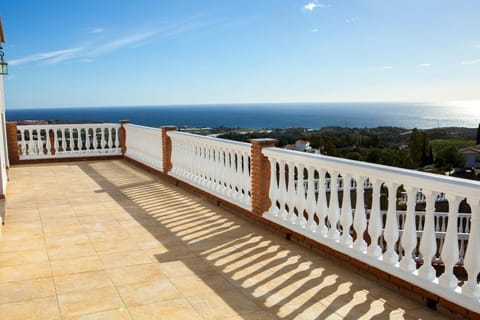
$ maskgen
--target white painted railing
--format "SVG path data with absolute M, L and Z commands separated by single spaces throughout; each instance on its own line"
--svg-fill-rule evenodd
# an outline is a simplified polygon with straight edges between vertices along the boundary
M 480 288 L 476 279 L 480 271 L 480 260 L 478 254 L 480 247 L 480 183 L 472 181 L 336 158 L 302 153 L 275 148 L 265 148 L 262 153 L 269 159 L 271 168 L 270 197 L 272 204 L 271 209 L 263 214 L 265 218 L 304 235 L 336 250 L 382 270 L 476 312 L 480 312 Z M 357 185 L 363 185 L 368 178 L 372 185 L 372 210 L 365 210 L 364 188 L 358 188 L 352 192 L 351 183 L 343 183 L 342 199 L 339 199 L 338 177 L 346 181 L 355 180 Z M 407 193 L 407 209 L 404 213 L 397 210 L 397 192 L 400 185 Z M 462 260 L 469 279 L 461 286 L 454 273 L 454 268 Z M 435 203 L 442 192 L 448 202 L 449 213 L 435 214 Z M 295 186 L 295 181 L 300 174 L 307 178 L 308 185 L 313 185 L 316 178 L 320 179 L 317 192 L 301 183 Z M 426 197 L 426 210 L 420 214 L 415 212 L 419 191 Z M 383 213 L 380 204 L 381 189 L 388 190 L 388 209 Z M 458 214 L 459 203 L 465 199 L 470 206 L 472 214 Z M 433 260 L 442 260 L 445 270 L 438 278 L 432 264 Z M 329 177 L 338 183 L 331 183 L 328 194 L 325 181 Z M 417 269 L 417 258 L 423 259 L 424 263 Z M 363 235 L 368 232 L 368 238 L 360 236 L 353 238 L 352 234 Z M 354 205 L 351 200 L 353 192 L 356 199 Z
M 101 156 L 108 155 L 121 155 L 119 139 L 119 134 L 120 124 L 100 123 L 102 124 L 91 124 L 45 125 L 17 125 L 17 138 L 20 160 L 57 158 L 78 157 Z
M 133 159 L 156 170 L 163 171 L 162 139 L 162 130 L 158 128 L 145 127 L 131 124 L 125 125 L 126 135 L 126 151 L 125 156 Z
M 167 132 L 172 142 L 172 152 L 171 159 L 173 167 L 169 174 L 179 179 L 189 183 L 207 192 L 215 195 L 222 199 L 226 200 L 248 210 L 251 210 L 251 200 L 250 157 L 251 147 L 249 143 L 244 143 L 174 131 Z

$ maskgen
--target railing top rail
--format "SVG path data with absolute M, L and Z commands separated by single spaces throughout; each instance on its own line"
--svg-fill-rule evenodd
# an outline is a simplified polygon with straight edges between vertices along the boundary
M 190 133 L 175 131 L 170 131 L 166 134 L 172 137 L 173 136 L 179 136 L 188 137 L 192 139 L 202 140 L 202 141 L 211 143 L 224 145 L 229 146 L 233 146 L 236 148 L 246 152 L 250 152 L 251 147 L 250 143 L 241 142 L 229 140 L 206 136 L 203 136 Z
M 416 186 L 425 190 L 438 191 L 440 190 L 447 194 L 459 195 L 476 199 L 480 190 L 480 182 L 462 179 L 405 169 L 340 158 L 322 155 L 312 154 L 272 147 L 262 149 L 265 155 L 279 158 L 286 161 L 292 160 L 307 165 L 318 166 L 319 163 L 327 169 L 338 171 L 346 171 L 352 173 L 357 176 L 362 176 L 381 181 L 393 181 L 399 185 Z
M 120 127 L 120 124 L 114 123 L 80 123 L 78 124 L 47 124 L 17 125 L 17 129 L 23 129 L 30 128 L 34 129 L 38 128 L 42 129 L 51 128 L 77 128 L 108 127 Z
M 129 123 L 129 124 L 124 125 L 128 128 L 134 128 L 147 130 L 156 131 L 162 132 L 161 128 L 151 127 L 138 125 Z

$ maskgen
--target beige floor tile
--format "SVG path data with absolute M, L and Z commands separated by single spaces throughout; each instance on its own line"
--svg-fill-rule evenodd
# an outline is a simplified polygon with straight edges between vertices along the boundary
M 186 319 L 193 320 L 197 320 L 204 319 L 196 312 L 188 301 L 184 299 L 179 299 L 177 300 L 172 300 L 160 303 L 138 306 L 129 308 L 130 313 L 135 320 L 149 320 L 154 319 L 171 320 Z
M 121 252 L 109 254 L 103 254 L 99 256 L 105 268 L 111 268 L 122 267 L 141 264 L 150 263 L 154 262 L 153 257 L 149 254 L 143 251 L 133 251 Z
M 182 298 L 182 296 L 178 290 L 172 284 L 168 279 L 165 278 L 161 279 L 152 279 L 148 281 L 125 285 L 116 287 L 127 307 L 131 307 L 146 304 L 154 303 Z
M 128 309 L 124 308 L 125 307 L 121 307 L 113 310 L 104 311 L 88 314 L 86 314 L 75 316 L 64 318 L 67 320 L 130 320 L 132 319 L 129 313 Z
M 92 244 L 88 243 L 83 243 L 81 244 L 65 245 L 60 247 L 56 245 L 47 247 L 48 254 L 51 261 L 62 260 L 72 258 L 76 258 L 88 256 L 93 256 L 97 254 Z
M 52 273 L 49 262 L 33 264 L 26 264 L 11 266 L 0 267 L 0 283 L 12 282 L 17 281 L 50 277 L 52 276 Z
M 27 250 L 13 251 L 4 253 L 0 253 L 0 266 L 11 266 L 25 264 L 32 264 L 39 263 L 48 262 L 47 250 L 43 249 L 31 249 Z
M 178 277 L 183 276 L 197 276 L 213 272 L 212 266 L 201 258 L 195 257 L 191 257 L 193 258 L 188 258 L 177 261 L 163 262 L 159 263 L 159 269 L 166 275 L 170 278 Z
M 149 264 L 144 264 L 122 267 L 119 268 L 105 269 L 113 283 L 118 286 L 136 283 L 143 282 L 155 279 L 156 280 L 165 278 L 166 276 L 163 272 L 158 263 L 147 263 Z
M 104 288 L 99 288 L 86 291 L 75 292 L 64 294 L 59 294 L 58 297 L 59 304 L 62 316 L 67 317 L 104 311 L 122 308 L 123 303 L 116 290 L 114 287 L 106 287 Z
M 236 316 L 243 314 L 261 311 L 260 307 L 240 292 L 236 291 L 227 290 L 217 294 L 190 296 L 187 299 L 198 313 L 205 319 L 223 319 Z
M 92 271 L 103 270 L 104 268 L 103 264 L 98 256 L 85 256 L 87 257 L 74 258 L 62 260 L 51 261 L 52 272 L 54 276 L 58 276 L 63 275 L 75 273 Z
M 140 250 L 140 249 L 136 242 L 131 239 L 125 239 L 114 240 L 102 241 L 96 241 L 92 242 L 92 244 L 98 254 L 107 254 L 128 251 L 136 251 Z
M 87 292 L 93 289 L 108 287 L 113 287 L 112 281 L 110 279 L 108 274 L 104 271 L 92 271 L 59 276 L 55 276 L 54 278 L 57 294 L 66 294 L 66 293 L 82 291 Z
M 42 278 L 40 279 L 28 280 L 5 283 L 0 284 L 0 304 L 18 302 L 37 298 L 41 298 L 55 295 L 55 290 L 53 280 L 52 278 Z
M 53 320 L 60 319 L 60 314 L 58 306 L 56 296 L 50 296 L 50 297 L 34 299 L 26 301 L 18 302 L 14 303 L 0 304 L 0 319 L 17 320 L 31 319 L 34 320 Z
M 4 253 L 17 251 L 30 250 L 43 250 L 46 248 L 45 243 L 43 238 L 30 238 L 18 240 L 8 240 L 3 237 L 0 242 L 0 253 Z
M 190 296 L 198 296 L 203 295 L 214 294 L 228 290 L 233 290 L 234 286 L 227 281 L 219 274 L 204 274 L 206 275 L 185 276 L 170 278 L 169 279 L 182 294 L 187 297 Z

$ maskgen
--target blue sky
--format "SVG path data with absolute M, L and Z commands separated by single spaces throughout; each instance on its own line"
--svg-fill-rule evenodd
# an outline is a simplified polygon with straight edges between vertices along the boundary
M 7 108 L 28 107 L 150 105 L 268 102 L 389 101 L 429 101 L 480 100 L 480 0 L 406 0 L 402 1 L 372 0 L 301 1 L 297 0 L 213 1 L 185 0 L 181 1 L 131 0 L 100 1 L 96 0 L 70 1 L 58 0 L 2 1 L 0 11 L 6 36 L 5 55 L 10 65 L 10 75 L 4 79 Z

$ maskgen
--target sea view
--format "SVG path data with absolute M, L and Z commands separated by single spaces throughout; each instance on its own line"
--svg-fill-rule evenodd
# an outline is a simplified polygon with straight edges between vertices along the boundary
M 120 120 L 127 119 L 136 124 L 155 127 L 167 125 L 194 127 L 216 127 L 220 126 L 258 129 L 259 128 L 276 128 L 301 127 L 317 129 L 328 126 L 337 126 L 355 128 L 389 126 L 426 129 L 438 127 L 477 127 L 480 120 L 480 102 L 471 102 L 467 105 L 463 102 L 445 104 L 403 103 L 313 103 L 247 104 L 204 105 L 148 106 L 68 108 L 7 108 L 6 117 L 8 121 L 23 120 L 54 120 L 77 121 L 116 122 Z

